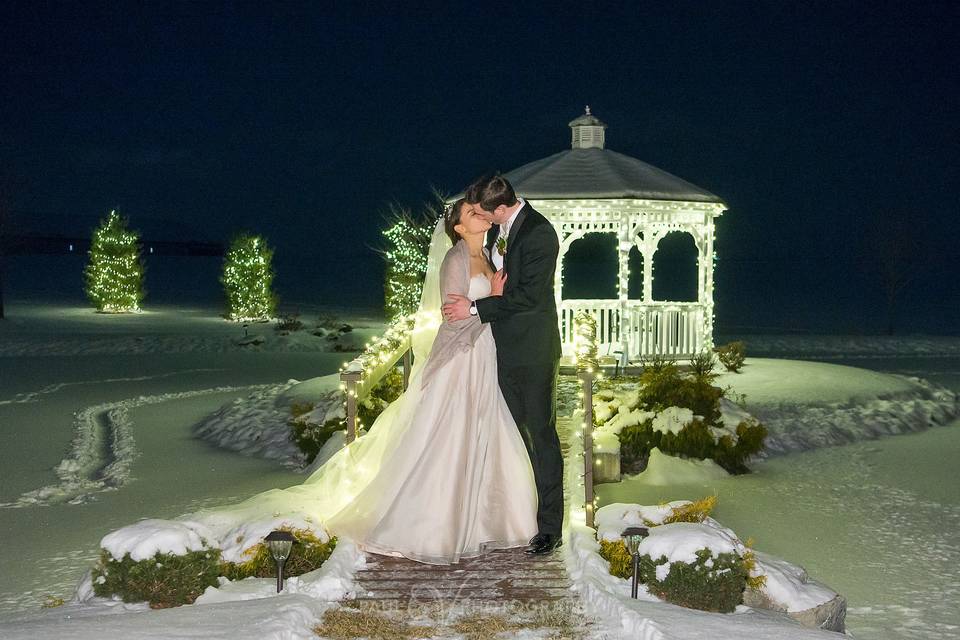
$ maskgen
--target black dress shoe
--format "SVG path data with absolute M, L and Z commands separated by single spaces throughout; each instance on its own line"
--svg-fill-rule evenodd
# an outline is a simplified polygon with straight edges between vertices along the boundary
M 541 545 L 542 545 L 547 534 L 538 533 L 528 542 L 528 549 L 532 549 Z
M 560 535 L 550 534 L 537 534 L 541 538 L 536 545 L 532 544 L 525 552 L 535 555 L 547 555 L 553 552 L 558 547 L 562 545 L 562 540 Z

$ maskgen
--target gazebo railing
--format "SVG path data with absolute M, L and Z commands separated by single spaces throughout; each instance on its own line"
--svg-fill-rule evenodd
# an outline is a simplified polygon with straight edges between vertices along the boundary
M 369 366 L 369 359 L 360 356 L 349 362 L 343 367 L 340 373 L 341 385 L 345 394 L 346 410 L 346 440 L 348 444 L 357 438 L 358 403 L 364 399 L 383 377 L 387 375 L 402 358 L 403 374 L 403 389 L 406 390 L 409 382 L 413 354 L 410 337 L 408 334 L 401 343 L 393 350 L 381 353 L 373 367 Z
M 657 302 L 647 303 L 637 300 L 630 300 L 625 303 L 626 315 L 622 313 L 623 308 L 618 300 L 569 299 L 561 301 L 558 308 L 561 338 L 564 354 L 571 355 L 573 350 L 575 317 L 580 312 L 589 313 L 595 320 L 597 327 L 597 345 L 600 355 L 612 355 L 626 346 L 631 359 L 657 354 L 678 358 L 689 358 L 703 349 L 707 337 L 703 335 L 705 306 L 698 302 Z

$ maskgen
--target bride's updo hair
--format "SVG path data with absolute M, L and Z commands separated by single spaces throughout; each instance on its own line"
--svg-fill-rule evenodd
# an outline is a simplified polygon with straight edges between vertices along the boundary
M 467 202 L 466 198 L 461 198 L 456 201 L 446 210 L 444 215 L 445 223 L 445 230 L 453 245 L 462 239 L 455 229 L 455 226 L 459 225 L 461 221 L 461 212 L 463 205 Z

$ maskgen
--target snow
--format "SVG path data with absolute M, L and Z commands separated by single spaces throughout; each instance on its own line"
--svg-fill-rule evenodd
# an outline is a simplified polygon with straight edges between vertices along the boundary
M 587 613 L 602 620 L 622 637 L 640 640 L 734 639 L 739 640 L 802 640 L 836 638 L 838 634 L 803 627 L 779 613 L 742 606 L 729 614 L 711 613 L 685 608 L 659 601 L 640 585 L 637 599 L 630 598 L 630 581 L 610 575 L 607 562 L 599 555 L 599 545 L 594 530 L 585 526 L 584 494 L 581 475 L 583 455 L 582 442 L 574 436 L 566 455 L 564 469 L 564 493 L 568 506 L 564 527 L 564 545 L 559 548 L 568 572 Z M 641 523 L 640 514 L 664 517 L 663 508 L 632 505 L 622 511 L 633 513 L 633 524 Z M 581 414 L 574 414 L 574 424 L 583 419 Z M 622 531 L 622 523 L 610 527 Z M 610 505 L 611 513 L 616 513 L 615 505 Z
M 101 540 L 100 547 L 108 552 L 116 560 L 120 560 L 129 553 L 132 560 L 139 561 L 151 558 L 158 553 L 180 555 L 193 551 L 200 551 L 209 548 L 207 541 L 212 538 L 212 534 L 197 523 L 184 523 L 153 519 L 146 519 L 109 534 Z
M 856 358 L 876 358 L 882 356 L 901 358 L 912 358 L 918 356 L 929 358 L 960 358 L 960 338 L 953 336 L 919 335 L 793 335 L 771 334 L 767 335 L 739 335 L 735 338 L 724 336 L 715 336 L 715 344 L 723 344 L 733 339 L 745 341 L 747 362 L 754 360 L 754 356 L 773 357 L 787 357 L 799 359 Z
M 708 486 L 715 481 L 727 478 L 730 474 L 711 459 L 686 459 L 662 453 L 658 448 L 652 448 L 646 468 L 642 472 L 633 477 L 637 483 L 648 486 L 670 486 L 679 484 Z
M 693 421 L 693 414 L 691 409 L 672 406 L 664 409 L 656 415 L 651 424 L 653 430 L 663 433 L 671 433 L 676 434 Z
M 0 526 L 7 540 L 30 540 L 29 544 L 0 546 L 5 579 L 0 586 L 0 620 L 13 612 L 36 608 L 49 597 L 69 597 L 80 575 L 95 563 L 103 535 L 144 518 L 174 518 L 207 506 L 234 503 L 264 490 L 301 483 L 304 476 L 276 455 L 272 460 L 238 455 L 195 438 L 191 428 L 234 400 L 300 379 L 304 395 L 315 380 L 335 373 L 351 353 L 323 352 L 316 341 L 302 351 L 291 348 L 290 337 L 278 336 L 271 325 L 257 325 L 269 339 L 262 348 L 248 349 L 227 344 L 244 329 L 219 318 L 217 309 L 158 307 L 131 316 L 99 315 L 78 307 L 13 303 L 7 303 L 7 319 L 0 323 L 0 423 L 4 428 L 4 446 L 0 448 Z M 358 339 L 381 332 L 382 323 L 368 316 L 344 316 Z
M 302 317 L 305 329 L 288 333 L 276 331 L 274 323 L 238 323 L 225 320 L 218 315 L 223 310 L 152 305 L 140 313 L 119 315 L 95 313 L 88 307 L 16 303 L 8 305 L 6 318 L 0 327 L 0 357 L 46 356 L 139 355 L 183 353 L 275 352 L 355 352 L 363 349 L 364 344 L 383 330 L 383 321 L 366 318 L 352 319 L 349 323 L 354 330 L 346 333 L 314 327 L 310 318 Z
M 809 578 L 806 571 L 801 567 L 764 552 L 756 551 L 757 573 L 767 576 L 763 592 L 775 602 L 781 604 L 789 611 L 802 611 L 819 605 L 832 599 L 836 594 L 829 587 Z
M 837 445 L 883 436 L 917 431 L 948 423 L 960 414 L 960 395 L 956 392 L 920 378 L 827 363 L 749 357 L 740 373 L 723 372 L 714 383 L 743 395 L 747 411 L 767 427 L 768 433 L 765 450 L 758 458 Z
M 241 390 L 260 389 L 260 385 L 249 387 L 219 387 L 194 391 L 144 396 L 86 407 L 75 414 L 74 425 L 75 435 L 69 455 L 53 468 L 60 482 L 25 492 L 13 502 L 0 503 L 0 507 L 23 507 L 60 503 L 81 504 L 90 500 L 98 492 L 120 488 L 130 479 L 132 465 L 139 455 L 133 434 L 133 425 L 129 415 L 131 410 L 139 407 L 208 395 L 214 395 Z
M 320 352 L 329 348 L 304 335 L 281 336 L 265 325 L 261 346 L 239 347 L 242 329 L 199 310 L 159 310 L 126 317 L 100 316 L 81 310 L 10 305 L 13 318 L 0 324 L 0 421 L 10 432 L 0 457 L 5 472 L 0 497 L 9 504 L 38 487 L 60 486 L 50 470 L 66 459 L 78 460 L 77 470 L 91 466 L 71 452 L 82 423 L 100 423 L 100 443 L 112 442 L 111 430 L 128 430 L 135 446 L 125 479 L 114 486 L 54 499 L 1 511 L 6 539 L 31 540 L 29 546 L 6 545 L 0 556 L 8 585 L 0 595 L 0 637 L 259 638 L 314 638 L 311 628 L 331 603 L 307 596 L 308 578 L 297 578 L 283 595 L 270 596 L 274 581 L 252 579 L 219 585 L 199 604 L 162 611 L 92 597 L 89 573 L 77 588 L 77 601 L 51 610 L 35 610 L 45 593 L 63 594 L 64 575 L 71 584 L 92 562 L 103 534 L 147 516 L 188 526 L 177 517 L 208 505 L 229 504 L 270 487 L 299 482 L 303 478 L 256 458 L 242 458 L 191 439 L 191 427 L 242 396 L 237 411 L 252 428 L 255 405 L 267 421 L 268 387 L 275 402 L 295 393 L 291 377 L 315 384 L 351 355 Z M 745 394 L 746 411 L 766 423 L 781 456 L 751 463 L 757 473 L 709 480 L 721 497 L 714 516 L 735 530 L 759 538 L 758 566 L 767 574 L 770 598 L 803 607 L 826 596 L 826 587 L 807 577 L 796 561 L 849 598 L 848 624 L 858 638 L 950 638 L 960 629 L 955 606 L 960 522 L 955 466 L 960 450 L 960 426 L 871 441 L 857 441 L 947 424 L 956 413 L 960 376 L 949 391 L 912 376 L 868 372 L 852 367 L 751 357 L 760 350 L 748 343 L 748 360 L 741 374 L 721 374 L 720 384 Z M 640 600 L 629 599 L 629 583 L 609 575 L 592 531 L 583 526 L 583 507 L 573 508 L 561 552 L 587 608 L 631 638 L 792 638 L 837 637 L 797 626 L 781 614 L 742 607 L 732 614 L 709 614 L 659 602 L 641 590 Z M 784 339 L 796 358 L 850 352 L 859 360 L 880 350 L 900 362 L 898 373 L 912 372 L 927 378 L 935 362 L 958 369 L 945 355 L 960 353 L 960 340 L 856 338 L 801 340 Z M 672 485 L 644 483 L 641 474 L 615 486 L 599 485 L 600 497 L 653 505 L 635 514 L 656 515 L 659 500 L 704 497 L 703 485 L 671 468 Z M 344 540 L 327 562 L 329 595 L 349 591 L 353 567 L 346 557 L 338 575 L 333 564 Z M 565 464 L 566 494 L 573 502 L 582 462 L 574 442 Z M 244 520 L 257 525 L 243 534 L 248 541 L 269 525 L 271 513 Z M 722 408 L 728 429 L 741 411 L 732 403 Z M 255 446 L 254 432 L 237 431 L 233 441 Z M 122 405 L 114 403 L 191 392 L 150 403 Z M 100 456 L 92 467 L 104 470 L 114 461 Z M 236 522 L 212 533 L 218 544 Z M 626 419 L 622 398 L 615 403 L 616 419 Z M 659 456 L 656 464 L 689 461 Z M 328 446 L 331 451 L 343 445 L 334 436 Z
M 344 416 L 342 394 L 339 390 L 339 374 L 333 374 L 304 381 L 290 380 L 283 384 L 260 388 L 246 398 L 239 398 L 207 417 L 195 427 L 194 435 L 219 447 L 244 454 L 280 461 L 288 466 L 299 467 L 303 465 L 303 455 L 289 437 L 291 414 L 291 406 L 295 403 L 310 403 L 316 405 L 314 409 L 300 419 L 323 420 Z
M 741 557 L 747 550 L 733 532 L 723 526 L 700 523 L 676 522 L 648 528 L 648 536 L 644 538 L 637 551 L 656 560 L 665 556 L 669 565 L 675 562 L 692 563 L 696 561 L 696 551 L 703 549 L 711 550 L 714 556 L 724 553 L 735 553 Z M 669 566 L 665 571 L 669 572 Z
M 102 640 L 106 638 L 123 638 L 127 640 L 165 640 L 171 638 L 215 640 L 315 640 L 317 636 L 312 630 L 332 604 L 312 597 L 305 593 L 292 593 L 274 598 L 261 598 L 248 601 L 238 600 L 157 610 L 81 605 L 68 605 L 0 624 L 0 635 L 6 640 L 34 640 L 38 638 L 69 638 L 73 640 Z
M 365 557 L 350 540 L 341 540 L 329 557 L 320 568 L 302 575 L 285 578 L 283 593 L 295 594 L 300 593 L 308 595 L 315 599 L 334 602 L 353 595 L 356 591 L 355 577 L 356 571 L 365 567 Z M 233 581 L 220 577 L 220 587 L 209 587 L 193 604 L 198 605 L 232 601 L 257 599 L 277 596 L 275 579 L 248 578 L 238 581 Z

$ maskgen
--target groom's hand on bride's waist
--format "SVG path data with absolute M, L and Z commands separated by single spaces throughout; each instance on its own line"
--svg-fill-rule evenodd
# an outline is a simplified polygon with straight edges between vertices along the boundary
M 470 309 L 472 302 L 468 297 L 456 294 L 451 294 L 447 297 L 450 301 L 442 307 L 443 318 L 447 321 L 456 321 L 465 319 L 470 317 Z

